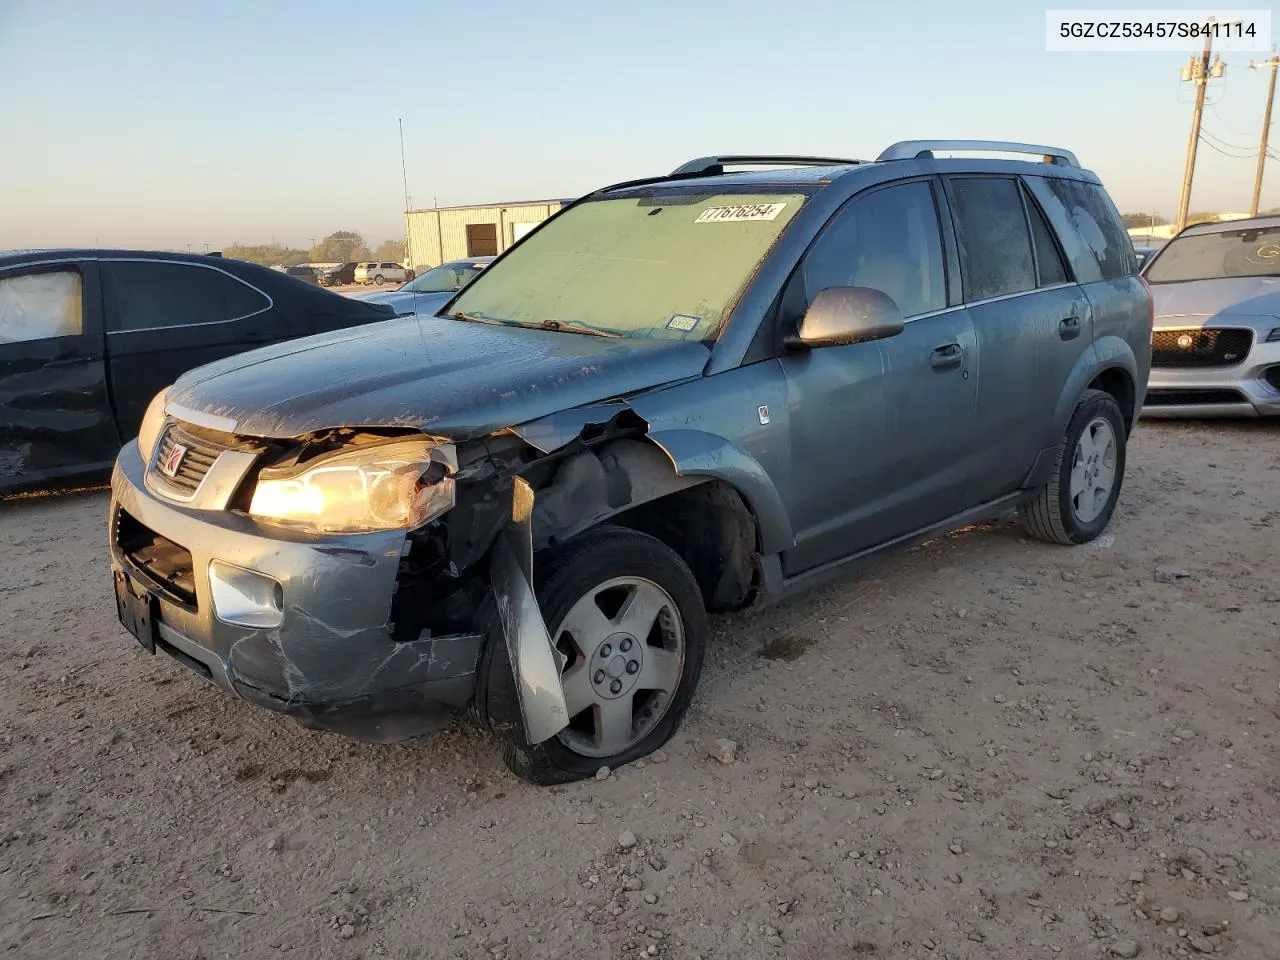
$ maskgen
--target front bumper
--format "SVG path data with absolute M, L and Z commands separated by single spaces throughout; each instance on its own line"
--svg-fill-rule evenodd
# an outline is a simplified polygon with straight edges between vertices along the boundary
M 1255 343 L 1243 362 L 1230 367 L 1203 368 L 1152 366 L 1142 416 L 1151 418 L 1280 416 L 1280 346 L 1280 342 Z
M 110 517 L 112 571 L 150 594 L 154 623 L 150 633 L 156 648 L 170 654 L 228 692 L 255 704 L 288 714 L 304 724 L 371 741 L 386 742 L 429 733 L 447 724 L 473 698 L 476 668 L 484 638 L 476 632 L 432 637 L 427 629 L 416 639 L 399 641 L 392 636 L 389 618 L 406 538 L 402 531 L 318 538 L 263 525 L 246 516 L 223 509 L 196 509 L 158 497 L 144 483 L 144 465 L 134 440 L 122 450 L 113 472 Z M 210 566 L 214 560 L 269 577 L 281 586 L 280 623 L 269 628 L 236 625 L 219 618 L 212 598 Z M 171 589 L 122 544 L 122 525 L 133 535 L 159 535 L 169 556 L 180 555 L 187 591 Z

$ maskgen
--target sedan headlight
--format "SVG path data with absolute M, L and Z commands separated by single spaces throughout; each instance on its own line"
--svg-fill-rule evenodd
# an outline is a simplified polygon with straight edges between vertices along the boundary
M 144 464 L 149 464 L 152 458 L 165 423 L 165 404 L 169 388 L 165 388 L 155 395 L 147 408 L 140 426 L 137 441 Z
M 318 533 L 354 533 L 415 528 L 447 512 L 454 504 L 454 481 L 449 474 L 454 448 L 415 440 L 382 444 L 338 453 L 316 461 L 290 476 L 274 477 L 267 470 L 257 483 L 249 513 L 257 518 Z
M 1280 342 L 1280 327 L 1271 329 L 1265 338 L 1265 342 Z

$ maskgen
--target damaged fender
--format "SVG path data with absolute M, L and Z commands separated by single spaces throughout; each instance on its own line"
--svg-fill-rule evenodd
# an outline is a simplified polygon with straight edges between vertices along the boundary
M 560 677 L 562 663 L 553 646 L 532 586 L 533 541 L 532 536 L 533 490 L 524 478 L 516 477 L 513 481 L 512 520 L 494 545 L 490 571 L 495 600 L 512 669 L 515 676 L 525 736 L 532 745 L 549 739 L 567 726 L 569 719 Z
M 660 447 L 670 458 L 676 474 L 682 477 L 698 476 L 719 478 L 737 490 L 747 501 L 755 517 L 759 532 L 761 552 L 766 555 L 786 549 L 795 543 L 790 521 L 778 491 L 760 463 L 744 450 L 724 438 L 703 431 L 684 429 L 659 430 L 648 433 L 648 439 Z

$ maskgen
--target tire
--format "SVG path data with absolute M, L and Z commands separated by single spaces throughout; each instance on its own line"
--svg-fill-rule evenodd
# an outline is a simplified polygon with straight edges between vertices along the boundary
M 384 278 L 382 274 L 377 274 L 374 278 L 374 285 L 381 286 L 384 282 Z
M 1081 397 L 1058 449 L 1052 477 L 1031 500 L 1019 506 L 1019 518 L 1024 529 L 1030 536 L 1047 542 L 1067 545 L 1087 543 L 1100 535 L 1110 522 L 1122 487 L 1126 458 L 1126 432 L 1123 416 L 1114 398 L 1103 391 L 1090 389 Z
M 516 683 L 502 631 L 491 600 L 482 611 L 480 625 L 490 636 L 480 665 L 475 714 L 501 741 L 505 765 L 522 780 L 541 785 L 570 782 L 593 776 L 602 767 L 618 767 L 648 754 L 669 740 L 688 710 L 701 670 L 706 644 L 707 620 L 699 585 L 681 557 L 656 538 L 624 528 L 604 525 L 590 530 L 535 558 L 535 590 L 553 641 L 567 655 L 565 669 L 566 699 L 573 714 L 569 728 L 543 743 L 529 745 L 524 734 Z M 642 610 L 659 605 L 652 632 L 642 637 L 626 634 L 628 601 L 643 598 Z M 592 610 L 603 615 L 599 623 L 620 632 L 572 640 L 578 623 L 594 622 L 580 612 Z M 630 719 L 625 742 L 607 737 L 602 717 L 624 714 Z M 645 688 L 645 684 L 662 682 L 671 688 L 664 692 Z M 610 605 L 616 598 L 623 605 L 610 616 Z M 622 688 L 618 697 L 604 694 L 615 685 Z M 632 656 L 641 665 L 630 679 Z M 682 659 L 672 657 L 675 649 L 682 649 Z

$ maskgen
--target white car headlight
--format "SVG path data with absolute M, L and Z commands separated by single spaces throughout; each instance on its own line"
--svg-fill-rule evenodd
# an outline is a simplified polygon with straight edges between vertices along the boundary
M 165 388 L 155 395 L 147 408 L 141 423 L 137 439 L 140 453 L 145 465 L 150 463 L 164 426 L 166 417 L 165 406 L 167 395 L 169 388 Z
M 385 530 L 411 530 L 443 514 L 454 505 L 454 482 L 448 471 L 453 464 L 453 447 L 417 440 L 382 444 L 342 452 L 319 459 L 290 476 L 274 477 L 268 472 L 258 480 L 249 513 L 259 519 L 321 533 L 355 533 Z

